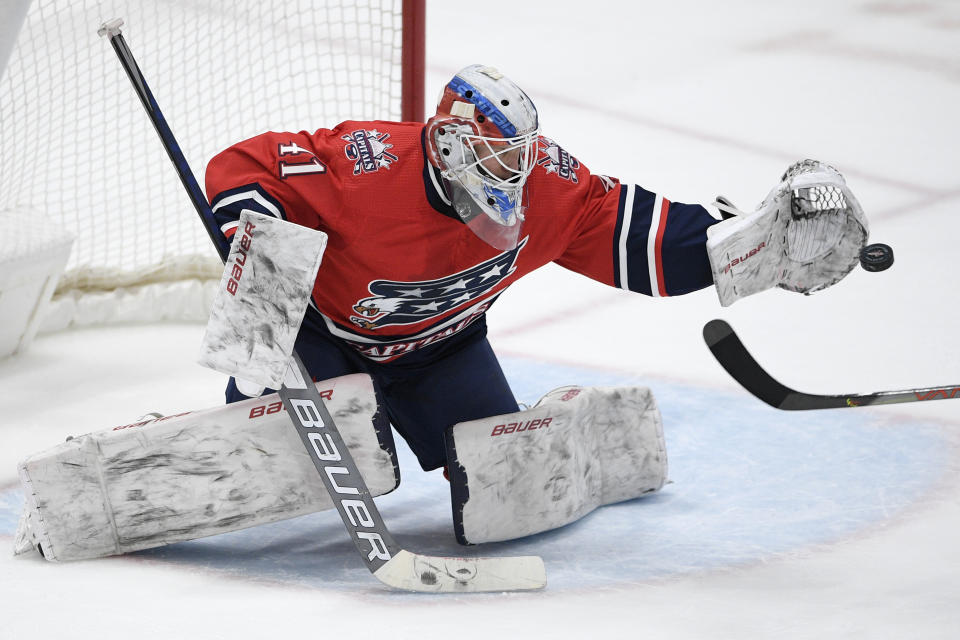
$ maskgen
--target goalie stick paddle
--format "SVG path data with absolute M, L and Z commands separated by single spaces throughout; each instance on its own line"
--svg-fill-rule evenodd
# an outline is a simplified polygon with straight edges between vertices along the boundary
M 767 404 L 782 410 L 806 410 L 836 408 L 849 408 L 955 398 L 960 397 L 960 385 L 857 394 L 819 395 L 797 391 L 778 382 L 752 357 L 728 322 L 716 318 L 707 323 L 702 330 L 706 344 L 723 368 L 750 393 Z
M 539 589 L 547 585 L 543 560 L 536 556 L 489 558 L 457 558 L 426 556 L 402 549 L 387 529 L 367 487 L 331 416 L 298 355 L 294 352 L 283 384 L 278 392 L 291 420 L 368 569 L 383 583 L 394 588 L 422 592 L 459 592 L 511 591 Z M 108 37 L 179 175 L 181 181 L 222 259 L 227 257 L 217 240 L 215 223 L 212 212 L 201 189 L 120 31 L 123 19 L 115 19 L 102 24 L 97 34 Z

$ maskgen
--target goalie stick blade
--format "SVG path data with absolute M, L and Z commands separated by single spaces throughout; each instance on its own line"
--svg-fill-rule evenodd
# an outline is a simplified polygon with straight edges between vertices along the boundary
M 546 575 L 543 560 L 536 556 L 525 556 L 494 558 L 460 558 L 425 556 L 402 550 L 373 574 L 383 583 L 397 589 L 420 592 L 451 593 L 465 593 L 536 590 L 546 587 Z
M 807 410 L 837 408 L 852 408 L 864 406 L 893 404 L 931 400 L 960 398 L 960 385 L 858 394 L 820 395 L 800 392 L 783 385 L 768 374 L 750 354 L 731 326 L 723 320 L 715 319 L 707 323 L 702 330 L 706 344 L 722 367 L 751 394 L 773 407 L 784 410 Z

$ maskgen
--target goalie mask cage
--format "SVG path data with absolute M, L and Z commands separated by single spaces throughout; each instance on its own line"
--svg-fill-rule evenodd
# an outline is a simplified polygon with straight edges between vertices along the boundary
M 197 219 L 172 167 L 109 44 L 96 34 L 100 24 L 115 17 L 124 19 L 126 39 L 137 49 L 139 62 L 201 185 L 208 159 L 233 143 L 268 130 L 311 131 L 349 119 L 423 120 L 424 0 L 198 0 L 184 3 L 165 0 L 13 0 L 0 10 L 0 65 L 7 60 L 0 81 L 0 209 L 51 223 L 76 238 L 56 297 L 73 299 L 111 296 L 104 292 L 219 280 L 222 265 Z M 140 309 L 144 317 L 123 316 L 123 320 L 148 320 L 166 317 L 163 309 Z M 199 306 L 184 315 L 199 319 L 207 315 L 201 293 Z M 145 306 L 170 304 L 153 294 L 141 297 Z M 110 321 L 110 313 L 98 312 L 97 321 Z

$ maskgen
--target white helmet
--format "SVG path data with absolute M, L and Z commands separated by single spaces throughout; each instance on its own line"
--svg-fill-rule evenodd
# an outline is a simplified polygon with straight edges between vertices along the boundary
M 498 249 L 511 250 L 517 246 L 528 200 L 526 181 L 537 161 L 539 133 L 537 111 L 529 97 L 515 84 L 495 69 L 480 65 L 472 65 L 458 72 L 445 87 L 438 102 L 436 115 L 427 121 L 426 142 L 429 161 L 440 170 L 455 211 L 477 236 Z

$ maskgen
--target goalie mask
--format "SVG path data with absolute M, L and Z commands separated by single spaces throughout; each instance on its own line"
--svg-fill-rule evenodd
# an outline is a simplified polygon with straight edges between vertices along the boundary
M 472 65 L 458 72 L 445 87 L 438 102 L 436 115 L 426 122 L 426 143 L 429 162 L 440 170 L 446 192 L 456 213 L 477 236 L 495 248 L 509 251 L 517 246 L 529 197 L 526 182 L 537 160 L 539 128 L 536 109 L 529 97 L 511 81 L 491 67 Z

